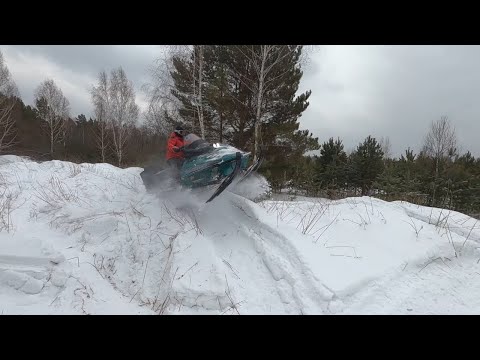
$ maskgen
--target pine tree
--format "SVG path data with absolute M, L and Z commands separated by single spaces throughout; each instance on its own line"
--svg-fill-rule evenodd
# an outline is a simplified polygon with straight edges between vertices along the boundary
M 342 141 L 338 137 L 335 141 L 331 137 L 328 142 L 323 143 L 320 152 L 320 156 L 317 162 L 318 165 L 317 174 L 315 181 L 318 186 L 332 190 L 337 190 L 340 186 L 344 186 L 346 174 L 345 173 L 345 167 L 347 162 L 347 158 Z
M 354 184 L 360 187 L 362 196 L 367 195 L 377 177 L 381 174 L 384 168 L 383 157 L 383 152 L 380 145 L 375 138 L 368 136 L 363 143 L 360 143 L 352 157 L 352 163 L 355 174 L 354 179 Z
M 283 56 L 277 59 L 270 58 L 266 64 L 269 70 L 262 92 L 260 133 L 261 137 L 255 141 L 257 109 L 259 104 L 255 102 L 255 68 L 244 54 L 260 51 L 259 46 L 208 46 L 204 47 L 202 84 L 203 88 L 202 109 L 207 140 L 224 140 L 241 149 L 254 152 L 256 142 L 261 141 L 260 149 L 267 159 L 261 169 L 269 176 L 293 176 L 294 165 L 307 151 L 319 149 L 318 140 L 307 130 L 299 130 L 298 119 L 308 106 L 309 91 L 296 96 L 302 74 L 300 63 L 302 46 L 287 46 L 281 49 Z M 172 77 L 175 89 L 171 91 L 181 104 L 179 114 L 184 124 L 192 131 L 198 131 L 196 97 L 192 96 L 195 73 L 198 69 L 195 62 L 197 57 L 194 47 L 189 57 L 174 57 Z M 173 123 L 174 118 L 166 118 Z
M 223 44 L 218 46 L 210 46 L 206 47 L 204 55 L 205 63 L 205 72 L 204 76 L 205 86 L 205 104 L 204 108 L 205 114 L 205 124 L 207 137 L 210 141 L 223 143 L 225 141 L 231 141 L 232 128 L 228 120 L 234 118 L 235 100 L 230 89 L 231 84 L 230 73 L 228 66 L 228 47 Z
M 403 180 L 398 172 L 399 164 L 390 159 L 385 159 L 385 165 L 384 170 L 377 178 L 374 182 L 374 187 L 378 189 L 382 198 L 389 200 L 398 199 L 403 191 L 402 186 Z

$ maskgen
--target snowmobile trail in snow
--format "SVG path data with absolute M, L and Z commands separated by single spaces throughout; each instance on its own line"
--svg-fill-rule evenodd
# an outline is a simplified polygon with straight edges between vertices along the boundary
M 463 259 L 462 263 L 454 259 L 443 262 L 439 259 L 428 263 L 426 267 L 394 272 L 374 281 L 358 292 L 336 304 L 334 309 L 341 314 L 436 314 L 440 313 L 449 314 L 478 314 L 480 310 L 480 300 L 477 295 L 480 290 L 480 285 L 477 259 Z
M 199 211 L 196 216 L 204 237 L 211 239 L 213 252 L 216 258 L 222 259 L 222 263 L 218 264 L 216 270 L 219 274 L 223 273 L 226 288 L 240 303 L 248 303 L 249 313 L 287 313 L 296 314 L 321 313 L 326 311 L 333 294 L 318 282 L 306 266 L 300 255 L 284 236 L 274 229 L 260 222 L 250 206 L 259 206 L 236 195 L 228 193 L 218 199 L 214 206 L 207 206 Z M 242 312 L 240 305 L 237 311 Z

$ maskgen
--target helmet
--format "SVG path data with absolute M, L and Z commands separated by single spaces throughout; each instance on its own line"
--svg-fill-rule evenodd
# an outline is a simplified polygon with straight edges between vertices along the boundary
M 174 131 L 177 135 L 182 136 L 185 134 L 185 129 L 181 126 L 179 125 L 178 127 L 177 125 Z

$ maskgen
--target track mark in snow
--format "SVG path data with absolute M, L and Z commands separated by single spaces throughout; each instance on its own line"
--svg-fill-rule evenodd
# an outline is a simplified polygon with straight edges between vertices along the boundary
M 5 255 L 0 255 L 0 267 L 3 264 L 11 265 L 28 266 L 49 266 L 53 264 L 58 264 L 64 261 L 65 257 L 62 255 L 55 257 L 33 257 L 27 256 Z
M 35 278 L 24 273 L 19 272 L 10 270 L 4 270 L 0 272 L 0 285 L 6 285 L 27 294 L 38 294 L 43 289 L 44 283 L 43 281 L 35 279 Z
M 299 253 L 286 237 L 276 230 L 264 223 L 257 222 L 254 227 L 259 231 L 247 230 L 255 241 L 255 247 L 266 267 L 269 271 L 272 277 L 277 282 L 277 291 L 284 304 L 286 294 L 290 294 L 291 297 L 295 302 L 302 313 L 309 313 L 328 312 L 328 304 L 334 298 L 334 293 L 318 282 L 313 274 L 302 259 Z M 246 215 L 253 212 L 249 207 L 247 201 L 243 200 L 243 205 L 248 208 L 241 208 Z M 289 285 L 291 290 L 285 291 L 285 284 Z M 249 216 L 251 219 L 255 216 Z M 232 201 L 239 201 L 235 199 Z
M 447 222 L 447 226 L 446 230 L 448 230 L 455 234 L 468 239 L 476 242 L 480 242 L 480 235 L 472 231 L 477 228 L 477 222 L 472 226 L 474 227 L 464 226 L 466 227 L 451 226 Z M 415 219 L 423 222 L 430 225 L 435 226 L 441 226 L 430 222 L 430 216 L 423 215 L 415 211 L 409 209 L 403 206 L 402 207 L 407 215 Z M 447 221 L 449 220 L 447 217 Z
M 446 268 L 442 262 L 432 263 L 421 272 L 414 270 L 402 272 L 395 271 L 368 285 L 360 291 L 347 298 L 342 299 L 343 305 L 337 311 L 344 314 L 456 314 L 474 314 L 480 312 L 480 299 L 476 295 L 480 289 L 480 278 L 476 273 L 473 259 L 467 259 L 467 265 L 457 260 L 452 261 L 450 268 Z M 439 271 L 442 271 L 443 275 L 439 277 Z

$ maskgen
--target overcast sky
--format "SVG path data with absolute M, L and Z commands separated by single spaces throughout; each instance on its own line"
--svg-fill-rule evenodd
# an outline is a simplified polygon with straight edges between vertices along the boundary
M 310 64 L 305 70 L 299 91 L 312 90 L 310 105 L 300 119 L 301 128 L 308 128 L 322 142 L 331 137 L 341 137 L 347 150 L 351 150 L 369 134 L 377 138 L 389 136 L 394 155 L 399 155 L 409 146 L 418 151 L 431 122 L 445 115 L 449 117 L 456 129 L 462 151 L 470 150 L 475 156 L 480 156 L 480 143 L 477 139 L 480 133 L 480 46 L 322 46 L 312 56 Z M 88 91 L 100 71 L 122 66 L 136 87 L 137 102 L 144 110 L 146 102 L 140 88 L 149 78 L 147 69 L 160 53 L 160 46 L 99 46 L 25 46 L 0 46 L 7 65 L 20 91 L 23 100 L 28 104 L 32 104 L 34 90 L 46 77 L 53 78 L 70 101 L 73 116 L 83 113 L 88 116 L 93 115 Z

